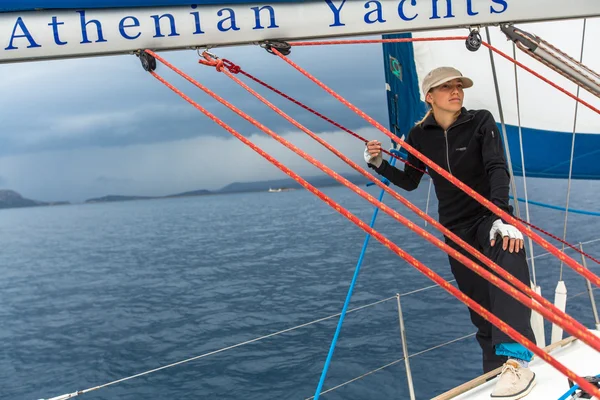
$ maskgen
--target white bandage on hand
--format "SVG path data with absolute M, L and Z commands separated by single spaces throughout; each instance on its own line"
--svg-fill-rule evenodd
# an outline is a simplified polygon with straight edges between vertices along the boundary
M 494 222 L 490 231 L 489 239 L 492 241 L 496 239 L 496 235 L 500 235 L 502 238 L 507 237 L 510 239 L 523 240 L 523 236 L 521 232 L 515 227 L 511 225 L 503 223 L 501 219 L 499 219 Z
M 382 152 L 380 152 L 378 156 L 374 157 L 370 154 L 367 147 L 365 147 L 364 152 L 364 158 L 366 162 L 373 165 L 378 169 L 381 165 L 383 161 Z

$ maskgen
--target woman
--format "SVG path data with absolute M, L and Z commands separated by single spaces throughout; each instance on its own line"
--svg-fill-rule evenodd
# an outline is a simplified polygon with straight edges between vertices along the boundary
M 463 90 L 472 86 L 474 82 L 452 67 L 441 67 L 431 71 L 424 79 L 422 88 L 429 110 L 425 117 L 412 128 L 406 140 L 407 143 L 506 212 L 513 213 L 509 203 L 509 175 L 499 132 L 493 117 L 488 110 L 466 110 L 463 106 L 464 95 Z M 530 279 L 522 235 L 515 227 L 506 224 L 489 210 L 434 171 L 429 170 L 439 203 L 439 222 L 528 286 Z M 483 370 L 487 372 L 503 365 L 501 376 L 491 396 L 496 399 L 519 399 L 527 395 L 535 384 L 535 375 L 527 366 L 533 354 L 470 309 L 471 322 L 479 329 L 476 336 L 483 352 Z M 461 291 L 473 299 L 535 343 L 535 338 L 529 322 L 532 311 L 454 259 L 449 257 L 451 269 Z M 408 191 L 416 189 L 420 183 L 425 165 L 412 154 L 408 155 L 408 162 L 402 171 L 383 160 L 380 141 L 368 141 L 364 156 L 369 166 L 396 185 Z M 446 237 L 447 243 L 475 261 L 473 257 Z M 498 235 L 502 241 L 497 243 Z

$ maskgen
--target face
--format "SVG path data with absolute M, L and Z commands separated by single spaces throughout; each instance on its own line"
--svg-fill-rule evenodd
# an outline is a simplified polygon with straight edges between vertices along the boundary
M 427 102 L 431 104 L 434 109 L 450 112 L 457 112 L 461 110 L 464 98 L 463 85 L 460 79 L 455 79 L 445 83 L 430 90 L 426 97 Z

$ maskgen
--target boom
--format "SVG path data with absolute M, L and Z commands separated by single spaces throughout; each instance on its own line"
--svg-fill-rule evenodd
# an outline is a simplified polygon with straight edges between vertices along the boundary
M 253 43 L 269 39 L 287 40 L 377 34 L 488 25 L 493 24 L 527 22 L 600 16 L 600 0 L 570 0 L 566 2 L 544 2 L 543 7 L 538 0 L 332 0 L 294 2 L 274 0 L 264 3 L 257 3 L 246 0 L 231 0 L 222 5 L 216 0 L 197 1 L 194 5 L 191 1 L 161 0 L 88 0 L 5 1 L 0 9 L 8 12 L 0 13 L 0 63 L 130 53 L 140 49 L 168 50 Z M 40 8 L 49 9 L 33 11 Z

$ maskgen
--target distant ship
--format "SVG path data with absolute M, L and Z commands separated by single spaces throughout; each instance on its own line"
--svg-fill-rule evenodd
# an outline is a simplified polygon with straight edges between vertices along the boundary
M 268 192 L 275 193 L 279 192 L 288 191 L 294 190 L 295 189 L 289 188 L 280 188 L 272 189 L 274 188 L 269 188 Z

